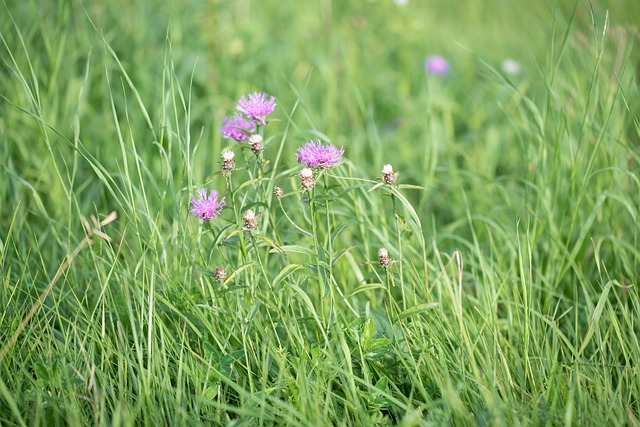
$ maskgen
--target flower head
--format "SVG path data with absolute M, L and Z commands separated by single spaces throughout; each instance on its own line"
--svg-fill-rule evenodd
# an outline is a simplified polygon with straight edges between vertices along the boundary
M 448 62 L 444 57 L 437 55 L 432 55 L 427 58 L 424 65 L 427 72 L 431 74 L 441 75 L 448 74 L 450 70 L 450 66 Z
M 312 188 L 315 184 L 315 181 L 313 177 L 313 171 L 309 168 L 306 167 L 302 169 L 300 173 L 301 185 L 304 189 L 308 189 Z
M 386 268 L 391 264 L 391 260 L 389 256 L 388 251 L 384 248 L 383 247 L 379 249 L 378 253 L 380 265 L 381 267 Z
M 397 173 L 394 172 L 391 164 L 385 164 L 382 169 L 382 181 L 387 184 L 391 184 L 396 181 L 397 177 Z
M 246 211 L 245 211 L 242 218 L 243 218 L 244 222 L 243 229 L 245 231 L 249 231 L 254 229 L 257 228 L 257 222 L 260 218 L 262 215 L 261 213 L 256 216 L 255 212 L 251 209 Z
M 224 149 L 221 156 L 223 160 L 222 167 L 222 175 L 227 176 L 235 169 L 234 152 L 232 150 Z
M 273 191 L 273 195 L 277 198 L 279 199 L 280 198 L 284 195 L 284 192 L 282 188 L 280 187 L 275 187 Z
M 212 189 L 208 198 L 206 189 L 201 189 L 198 193 L 199 199 L 192 197 L 190 201 L 194 208 L 189 212 L 203 220 L 210 220 L 217 216 L 221 215 L 221 210 L 226 204 L 224 198 L 218 201 L 218 192 Z
M 225 117 L 223 121 L 223 125 L 220 130 L 224 138 L 230 138 L 239 141 L 245 140 L 250 136 L 248 135 L 256 130 L 256 124 L 250 120 L 246 120 L 240 113 L 235 113 L 231 119 Z
M 272 95 L 267 101 L 268 94 L 255 92 L 246 96 L 242 96 L 236 107 L 238 111 L 242 112 L 250 119 L 257 123 L 264 125 L 266 125 L 266 117 L 274 111 L 276 105 L 275 103 L 275 99 Z
M 339 163 L 344 152 L 343 148 L 338 149 L 332 144 L 322 145 L 320 141 L 316 142 L 310 141 L 302 147 L 298 148 L 297 160 L 301 163 L 305 163 L 310 167 L 319 167 L 323 169 L 328 169 L 338 164 Z
M 263 139 L 261 135 L 259 134 L 253 134 L 249 137 L 248 142 L 251 145 L 251 149 L 256 155 L 263 151 L 264 147 L 263 143 Z
M 218 281 L 223 281 L 226 279 L 227 275 L 227 274 L 224 268 L 222 267 L 216 267 L 214 274 L 214 279 Z

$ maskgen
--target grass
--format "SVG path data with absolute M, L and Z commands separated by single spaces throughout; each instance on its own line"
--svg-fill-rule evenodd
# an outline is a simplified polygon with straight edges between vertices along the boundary
M 469 4 L 414 0 L 401 7 L 390 1 L 344 2 L 240 1 L 232 2 L 26 2 L 3 2 L 0 18 L 0 165 L 0 412 L 0 425 L 518 425 L 640 425 L 640 301 L 637 287 L 640 274 L 640 116 L 637 42 L 640 8 L 632 2 L 509 2 L 494 0 Z M 258 158 L 245 145 L 221 138 L 219 129 L 241 95 L 256 91 L 270 92 L 278 104 L 263 132 L 266 148 Z M 296 149 L 314 138 L 346 148 L 342 163 L 320 175 L 312 191 L 301 191 Z M 206 222 L 189 215 L 189 200 L 200 188 L 217 189 L 228 203 L 221 216 Z M 426 75 L 421 64 L 431 52 L 446 55 L 453 67 L 448 76 Z M 234 149 L 237 168 L 227 180 L 220 172 L 222 148 Z M 243 231 L 242 213 L 249 209 L 262 213 L 257 230 Z M 516 57 L 523 69 L 518 75 L 504 75 L 499 64 L 506 57 Z M 380 170 L 388 162 L 400 173 L 394 185 L 381 185 Z M 393 261 L 387 270 L 379 265 L 378 248 L 386 247 Z M 227 278 L 215 280 L 215 267 L 225 267 Z M 285 191 L 280 200 L 271 194 L 276 185 Z

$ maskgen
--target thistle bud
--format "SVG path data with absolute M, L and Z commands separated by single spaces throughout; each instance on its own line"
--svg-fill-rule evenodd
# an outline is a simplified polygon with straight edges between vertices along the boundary
M 315 182 L 313 178 L 313 171 L 309 168 L 303 168 L 300 173 L 301 185 L 304 189 L 308 189 L 312 188 L 315 184 Z
M 222 167 L 222 175 L 227 176 L 235 169 L 234 152 L 227 149 L 223 151 L 221 156 L 223 160 Z
M 253 210 L 252 211 L 251 209 L 246 211 L 243 215 L 244 224 L 243 229 L 245 231 L 250 231 L 256 228 L 257 228 L 257 221 L 261 215 L 256 216 Z
M 380 248 L 378 252 L 380 266 L 386 269 L 391 263 L 391 260 L 389 256 L 388 251 L 384 248 Z
M 256 155 L 263 151 L 264 148 L 263 143 L 263 139 L 261 135 L 259 134 L 253 134 L 248 138 L 248 142 L 251 146 L 251 149 Z
M 219 281 L 221 282 L 225 280 L 227 276 L 227 274 L 223 267 L 218 267 L 215 269 L 214 276 L 215 280 Z
M 397 173 L 394 172 L 391 164 L 385 164 L 382 169 L 382 181 L 386 184 L 391 184 L 396 181 L 397 177 Z

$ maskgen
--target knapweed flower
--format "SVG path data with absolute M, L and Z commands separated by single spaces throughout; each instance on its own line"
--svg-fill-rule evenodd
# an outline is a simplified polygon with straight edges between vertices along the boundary
M 389 256 L 388 251 L 384 248 L 380 248 L 378 252 L 380 266 L 384 268 L 386 268 L 391 264 L 391 260 Z
M 312 188 L 315 184 L 314 178 L 313 177 L 313 173 L 312 169 L 308 168 L 303 168 L 300 173 L 301 185 L 304 189 L 308 189 Z
M 226 204 L 224 198 L 218 201 L 218 193 L 216 190 L 212 190 L 207 198 L 207 189 L 201 189 L 198 193 L 199 199 L 197 200 L 193 195 L 190 201 L 194 208 L 189 212 L 203 220 L 210 220 L 217 216 L 221 215 L 221 210 Z
M 227 274 L 224 268 L 222 267 L 216 267 L 214 274 L 214 279 L 221 282 L 225 280 L 227 276 Z
M 431 74 L 441 75 L 448 74 L 450 70 L 450 66 L 448 62 L 444 57 L 437 55 L 433 55 L 426 58 L 424 66 L 426 71 Z
M 396 181 L 397 177 L 397 173 L 394 172 L 391 164 L 385 164 L 382 169 L 382 181 L 386 184 L 391 184 Z
M 275 99 L 272 95 L 267 101 L 268 94 L 255 92 L 246 96 L 242 96 L 236 107 L 238 111 L 242 112 L 250 119 L 257 123 L 264 125 L 266 125 L 266 117 L 274 111 L 276 105 L 275 103 Z
M 251 150 L 255 153 L 253 154 L 258 154 L 263 151 L 264 148 L 263 143 L 263 139 L 261 135 L 259 134 L 253 134 L 249 137 L 248 142 L 251 146 Z
M 280 199 L 284 194 L 284 193 L 283 189 L 279 187 L 275 187 L 273 191 L 273 195 L 277 198 Z
M 255 212 L 252 209 L 245 211 L 243 215 L 244 224 L 243 229 L 245 231 L 250 231 L 256 228 L 257 228 L 257 220 L 261 217 L 261 213 L 256 216 Z
M 250 133 L 255 132 L 256 128 L 256 124 L 251 120 L 246 120 L 240 113 L 235 113 L 230 119 L 225 117 L 223 120 L 223 125 L 220 130 L 224 138 L 230 138 L 239 141 L 244 141 L 249 137 Z
M 343 148 L 338 149 L 332 144 L 322 145 L 320 141 L 316 142 L 310 141 L 302 147 L 298 148 L 297 158 L 298 162 L 307 164 L 310 167 L 318 167 L 324 169 L 328 169 L 338 164 L 339 163 L 344 152 Z
M 221 156 L 223 160 L 222 167 L 222 174 L 227 177 L 235 168 L 234 153 L 233 151 L 226 149 L 222 152 Z

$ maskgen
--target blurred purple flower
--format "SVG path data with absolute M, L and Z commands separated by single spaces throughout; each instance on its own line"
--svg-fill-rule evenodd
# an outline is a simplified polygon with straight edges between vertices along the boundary
M 240 113 L 235 113 L 231 119 L 225 117 L 223 121 L 223 125 L 220 130 L 224 138 L 230 138 L 239 141 L 245 140 L 249 137 L 249 133 L 255 132 L 256 128 L 256 124 L 250 120 L 246 120 Z
M 301 163 L 305 163 L 310 167 L 319 167 L 323 169 L 328 169 L 339 163 L 344 152 L 343 148 L 338 149 L 332 144 L 322 145 L 320 141 L 316 142 L 310 141 L 302 147 L 298 148 L 297 160 Z
M 276 105 L 275 103 L 275 99 L 272 95 L 267 101 L 268 94 L 255 92 L 246 96 L 242 96 L 236 107 L 238 111 L 242 112 L 250 119 L 265 126 L 266 124 L 265 118 L 274 111 Z
M 189 211 L 191 214 L 203 220 L 210 220 L 217 216 L 221 215 L 221 210 L 226 204 L 224 198 L 218 201 L 218 192 L 212 189 L 207 199 L 207 189 L 201 189 L 198 193 L 199 199 L 192 197 L 190 201 L 194 208 Z
M 428 73 L 432 74 L 441 75 L 448 74 L 450 70 L 450 66 L 448 62 L 444 57 L 437 55 L 434 55 L 427 57 L 427 58 L 424 64 L 425 69 Z

